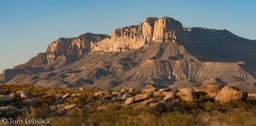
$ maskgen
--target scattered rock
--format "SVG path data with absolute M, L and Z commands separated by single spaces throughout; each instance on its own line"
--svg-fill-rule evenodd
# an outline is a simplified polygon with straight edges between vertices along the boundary
M 0 103 L 3 102 L 9 102 L 13 100 L 13 98 L 8 95 L 0 95 Z
M 215 100 L 221 102 L 221 103 L 228 102 L 236 100 L 246 100 L 248 96 L 249 95 L 245 92 L 243 92 L 243 91 L 231 86 L 227 86 L 223 88 L 222 88 L 216 97 Z
M 146 100 L 145 100 L 139 103 L 142 104 L 147 105 L 153 102 L 156 102 L 160 100 L 155 98 L 154 98 L 150 98 Z
M 153 92 L 153 96 L 161 96 L 163 92 L 161 91 L 155 91 L 157 92 Z
M 16 93 L 19 97 L 23 99 L 30 98 L 31 98 L 31 94 L 29 92 L 21 90 L 17 91 Z
M 81 91 L 85 91 L 85 88 L 81 87 L 78 89 Z
M 137 94 L 135 97 L 134 101 L 137 102 L 145 100 L 149 98 L 150 98 L 151 94 L 152 93 L 144 93 L 140 94 Z
M 151 93 L 156 91 L 157 89 L 151 85 L 147 85 L 143 90 L 143 92 L 147 93 Z
M 121 92 L 117 91 L 113 91 L 110 93 L 114 96 L 121 96 Z
M 130 93 L 134 92 L 136 90 L 132 88 L 131 88 L 127 91 Z
M 170 91 L 168 92 L 164 92 L 163 94 L 165 95 L 163 99 L 164 101 L 168 100 L 172 100 L 170 101 L 175 100 L 177 92 L 178 91 Z
M 108 108 L 108 107 L 104 105 L 102 106 L 97 107 L 97 110 L 107 110 Z
M 106 99 L 111 99 L 112 97 L 112 95 L 110 93 L 106 92 L 106 94 L 104 94 L 103 98 Z
M 120 98 L 120 100 L 126 100 L 130 95 L 127 94 L 123 94 Z
M 0 107 L 0 112 L 1 116 L 6 117 L 16 117 L 21 114 L 22 114 L 22 110 L 19 109 L 13 106 L 2 106 L 4 107 Z
M 121 93 L 124 94 L 122 93 L 127 93 L 128 91 L 128 89 L 124 88 L 120 90 Z
M 199 94 L 208 96 L 212 98 L 215 98 L 219 92 L 223 87 L 222 85 L 218 84 L 207 84 L 209 85 L 205 85 L 200 87 L 196 87 L 194 88 L 195 92 L 199 93 Z
M 125 100 L 125 105 L 129 105 L 133 103 L 134 103 L 134 97 L 129 97 L 131 98 L 127 98 L 126 102 Z
M 166 88 L 162 88 L 158 91 L 162 92 L 174 90 L 173 89 L 172 87 L 168 87 Z
M 65 106 L 64 109 L 71 109 L 77 106 L 76 104 L 70 104 L 72 105 Z
M 99 92 L 96 92 L 95 91 L 94 96 L 98 97 L 102 97 L 107 94 L 110 94 L 106 91 L 97 91 Z
M 71 94 L 69 93 L 67 93 L 61 97 L 64 99 L 65 99 L 71 96 Z
M 2 113 L 6 111 L 18 110 L 20 110 L 13 106 L 3 106 L 1 107 L 0 108 L 0 112 Z
M 249 93 L 248 95 L 248 99 L 256 100 L 256 93 Z
M 17 98 L 19 96 L 15 93 L 11 93 L 9 96 L 13 98 Z
M 76 94 L 71 94 L 71 97 L 77 97 L 81 94 L 74 93 Z
M 182 90 L 181 88 L 177 94 L 178 97 L 183 101 L 191 102 L 196 100 L 197 99 L 197 95 L 195 91 L 193 89 L 189 88 L 183 88 Z

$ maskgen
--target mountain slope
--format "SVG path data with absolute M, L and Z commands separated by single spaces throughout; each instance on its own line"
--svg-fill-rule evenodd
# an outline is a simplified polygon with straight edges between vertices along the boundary
M 184 28 L 180 22 L 168 17 L 158 18 L 153 17 L 145 19 L 142 24 L 121 28 L 114 30 L 112 36 L 88 33 L 75 38 L 67 39 L 61 38 L 50 44 L 45 53 L 40 53 L 25 64 L 17 66 L 13 69 L 5 70 L 0 76 L 0 80 L 7 84 L 27 84 L 44 86 L 69 87 L 79 87 L 118 88 L 141 88 L 146 85 L 151 84 L 160 87 L 172 85 L 177 87 L 196 86 L 209 83 L 217 83 L 234 85 L 248 91 L 256 91 L 255 79 L 256 63 L 255 53 L 256 43 L 250 40 L 238 37 L 226 30 L 218 30 L 202 28 Z

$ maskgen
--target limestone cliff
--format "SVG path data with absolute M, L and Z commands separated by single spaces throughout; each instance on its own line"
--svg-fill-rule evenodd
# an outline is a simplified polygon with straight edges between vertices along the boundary
M 182 24 L 172 18 L 167 17 L 159 18 L 151 17 L 146 19 L 145 18 L 144 22 L 138 25 L 131 26 L 114 30 L 112 35 L 111 38 L 105 39 L 96 44 L 92 44 L 91 51 L 93 52 L 97 51 L 106 52 L 123 52 L 132 49 L 136 49 L 141 47 L 145 45 L 146 43 L 151 42 L 167 42 L 176 41 L 176 39 L 179 39 L 183 31 Z
M 0 76 L 0 82 L 8 84 L 27 84 L 54 87 L 52 86 L 65 87 L 78 87 L 117 88 L 140 88 L 145 85 L 150 84 L 162 87 L 172 85 L 178 87 L 184 87 L 195 86 L 212 83 L 218 83 L 228 85 L 233 85 L 248 91 L 256 91 L 256 60 L 255 56 L 256 52 L 256 42 L 239 37 L 226 30 L 220 30 L 204 28 L 184 28 L 180 22 L 172 18 L 166 17 L 161 18 L 151 17 L 145 19 L 141 24 L 115 29 L 111 36 L 100 34 L 87 33 L 75 38 L 61 38 L 51 43 L 45 53 L 40 53 L 24 64 L 16 66 L 14 69 L 6 69 Z
M 83 55 L 83 54 L 87 54 L 90 49 L 91 45 L 91 44 L 96 43 L 104 39 L 109 37 L 108 35 L 98 34 L 87 33 L 85 34 L 78 36 L 80 37 L 72 38 L 60 38 L 49 45 L 46 52 L 46 57 L 48 62 L 51 62 L 57 58 L 62 55 L 67 56 L 73 56 L 73 57 L 77 58 Z

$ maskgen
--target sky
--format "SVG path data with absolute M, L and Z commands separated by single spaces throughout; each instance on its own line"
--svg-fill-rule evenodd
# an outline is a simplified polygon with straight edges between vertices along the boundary
M 114 29 L 126 26 L 138 24 L 143 21 L 146 17 L 159 17 L 168 16 L 180 21 L 184 27 L 203 27 L 219 29 L 226 29 L 239 36 L 253 40 L 256 40 L 256 0 L 171 0 L 128 0 L 126 1 L 120 0 L 41 0 L 0 0 L 0 71 L 26 62 L 38 53 L 46 51 L 48 45 L 55 40 L 61 37 L 76 37 L 87 32 L 98 33 L 111 34 Z

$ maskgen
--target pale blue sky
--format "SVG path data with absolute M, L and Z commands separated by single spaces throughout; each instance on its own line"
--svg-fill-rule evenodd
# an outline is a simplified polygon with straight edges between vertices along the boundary
M 0 0 L 0 71 L 7 68 L 11 68 L 15 65 L 24 63 L 39 52 L 45 51 L 48 45 L 53 41 L 60 37 L 74 37 L 87 32 L 111 34 L 114 28 L 137 24 L 143 21 L 146 17 L 153 16 L 159 17 L 168 16 L 172 17 L 181 22 L 186 27 L 204 27 L 220 29 L 227 29 L 237 35 L 243 37 L 251 39 L 256 39 L 256 14 L 256 0 L 169 0 L 128 0 L 124 2 L 120 0 L 47 0 Z

